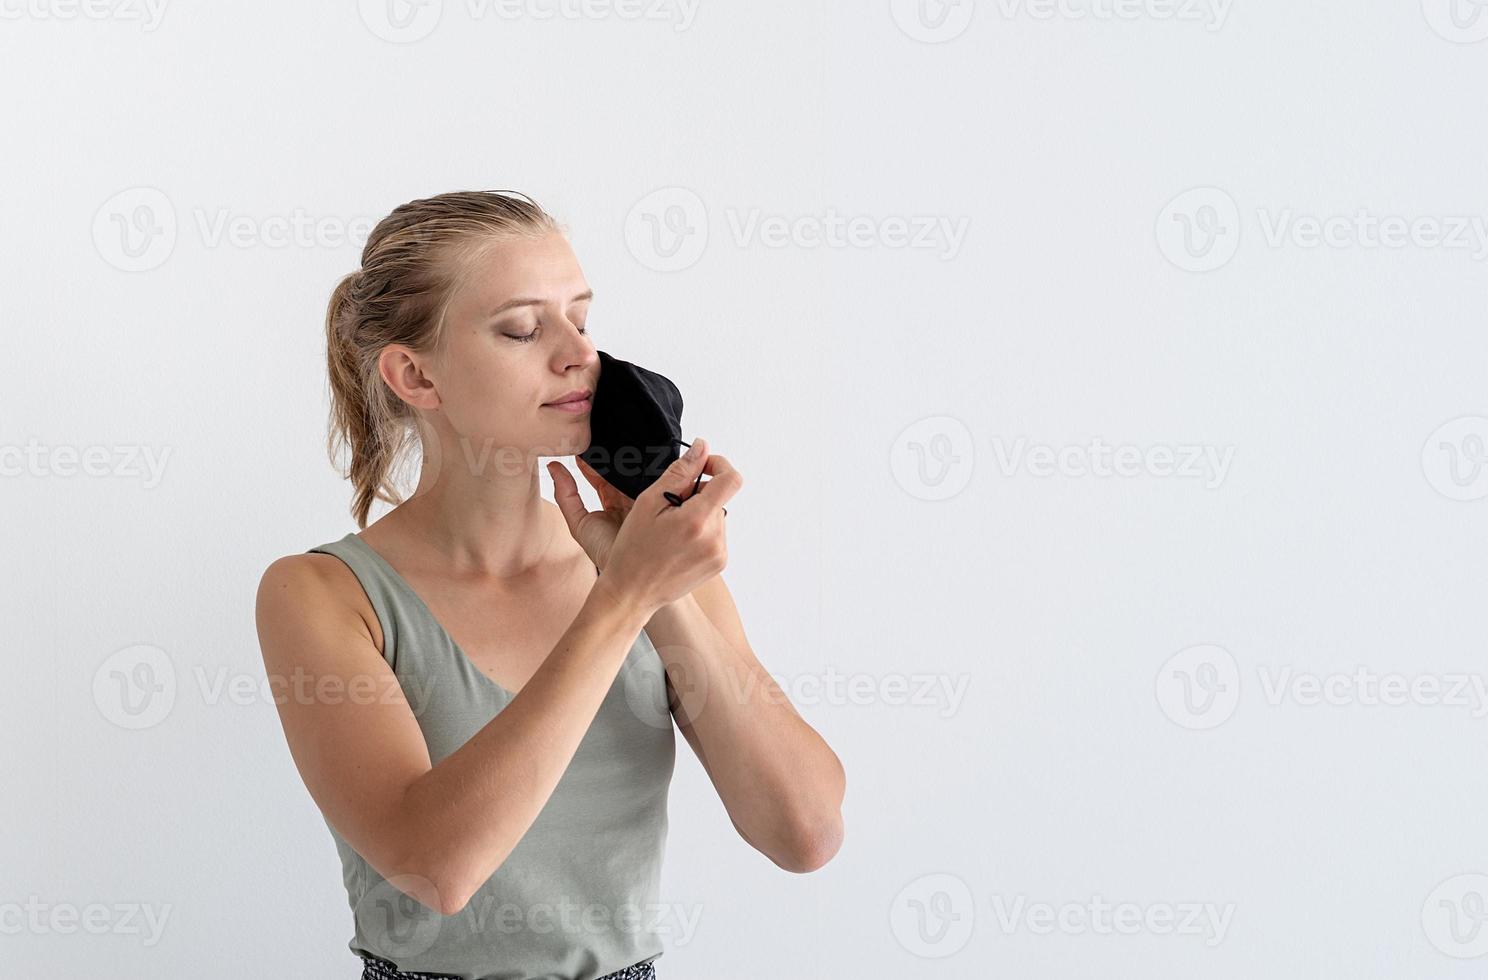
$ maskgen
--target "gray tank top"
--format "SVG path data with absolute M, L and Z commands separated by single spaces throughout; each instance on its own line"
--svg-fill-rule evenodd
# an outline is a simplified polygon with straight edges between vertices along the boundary
M 661 658 L 642 629 L 550 799 L 506 860 L 457 915 L 444 916 L 416 901 L 378 873 L 327 823 L 339 853 L 354 924 L 351 951 L 388 960 L 402 970 L 448 974 L 467 980 L 590 980 L 663 955 L 659 883 L 667 826 L 667 797 L 674 764 L 675 744 Z M 354 532 L 308 551 L 335 555 L 353 570 L 377 615 L 384 638 L 384 656 L 394 672 L 420 726 L 432 763 L 437 764 L 483 728 L 514 697 L 468 659 L 418 596 L 385 559 Z

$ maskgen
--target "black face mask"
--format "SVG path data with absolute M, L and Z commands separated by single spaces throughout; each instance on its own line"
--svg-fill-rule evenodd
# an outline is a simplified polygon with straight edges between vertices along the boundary
M 597 350 L 601 364 L 590 413 L 591 443 L 578 457 L 633 501 L 646 489 L 682 454 L 679 448 L 691 445 L 681 439 L 682 396 L 676 385 L 666 377 Z M 675 505 L 680 505 L 683 499 L 668 491 L 665 496 Z M 694 491 L 701 480 L 700 473 Z

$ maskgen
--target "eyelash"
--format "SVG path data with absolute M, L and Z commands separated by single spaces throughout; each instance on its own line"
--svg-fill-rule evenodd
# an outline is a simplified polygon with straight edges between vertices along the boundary
M 540 329 L 539 327 L 531 333 L 523 336 L 507 335 L 509 338 L 521 343 L 529 343 L 535 341 Z M 578 332 L 582 335 L 587 335 L 587 327 L 580 327 Z

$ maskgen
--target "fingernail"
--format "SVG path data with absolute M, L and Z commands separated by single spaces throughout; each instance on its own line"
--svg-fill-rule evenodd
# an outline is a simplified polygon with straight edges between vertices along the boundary
M 697 441 L 694 440 L 685 455 L 687 459 L 692 460 L 696 458 L 700 451 Z

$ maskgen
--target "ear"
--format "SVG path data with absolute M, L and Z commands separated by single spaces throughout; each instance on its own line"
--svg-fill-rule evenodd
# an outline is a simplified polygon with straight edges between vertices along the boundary
M 378 364 L 379 374 L 391 390 L 402 400 L 410 406 L 427 409 L 438 409 L 442 403 L 432 378 L 427 375 L 425 368 L 426 357 L 401 344 L 390 344 L 380 353 Z

